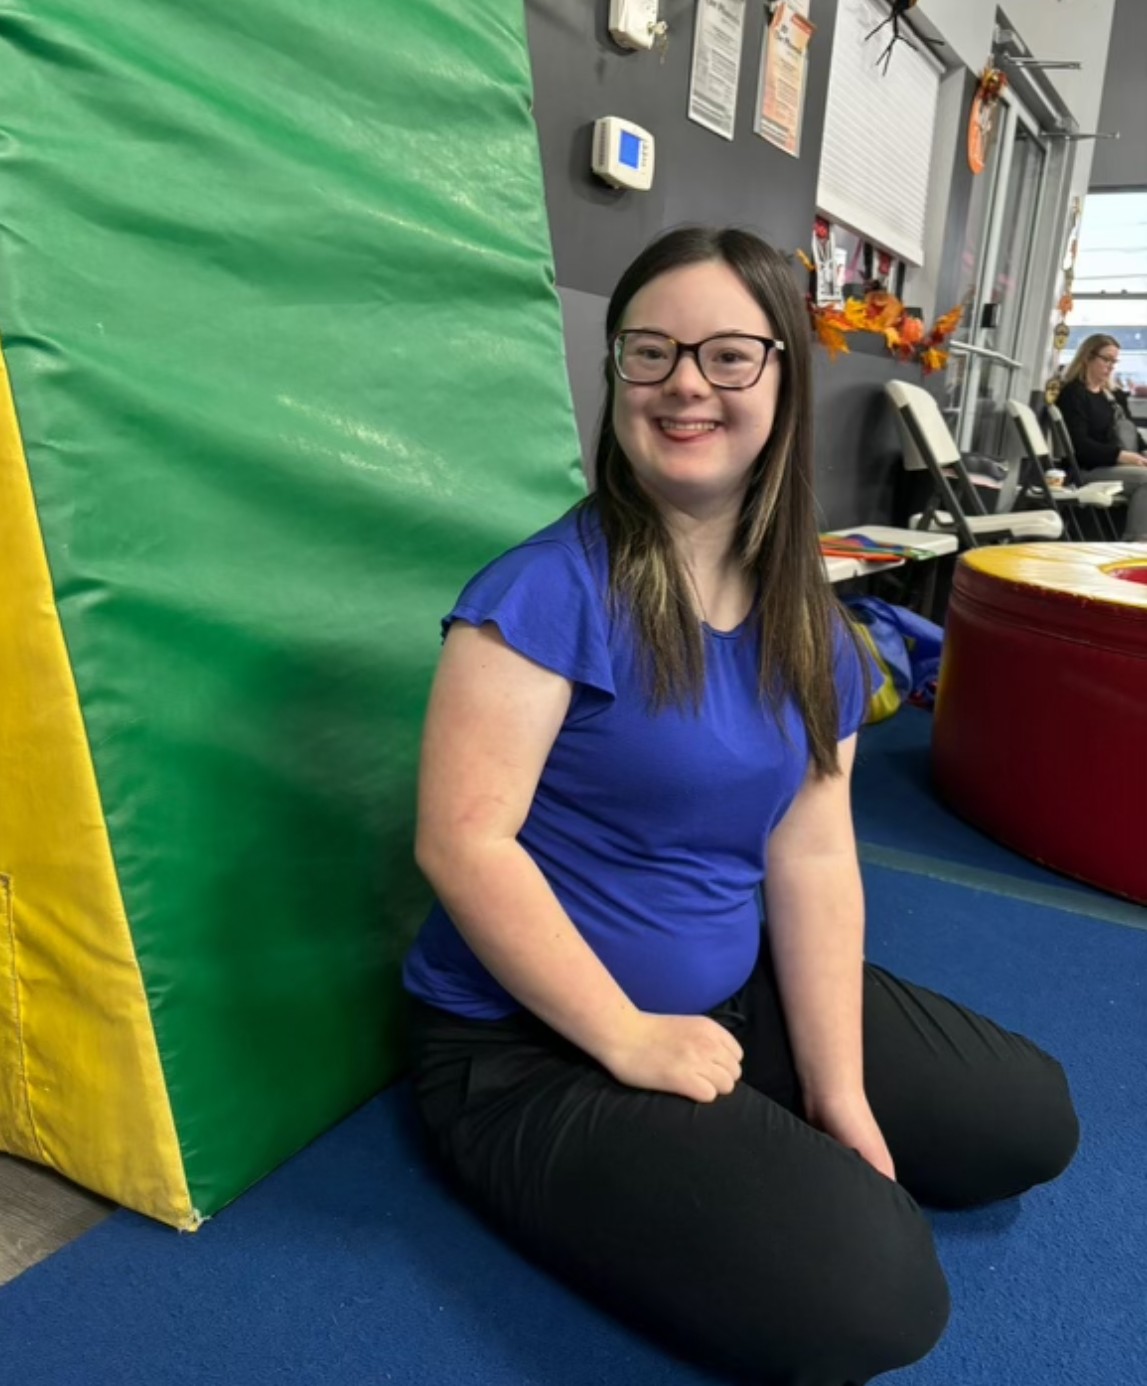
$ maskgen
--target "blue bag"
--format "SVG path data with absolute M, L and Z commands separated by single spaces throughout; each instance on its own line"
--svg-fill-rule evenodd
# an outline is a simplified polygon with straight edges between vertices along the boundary
M 874 722 L 890 716 L 905 701 L 929 708 L 934 705 L 944 630 L 933 622 L 909 610 L 872 597 L 847 598 L 845 604 L 872 654 L 878 669 L 885 677 L 881 687 L 874 690 L 867 721 Z

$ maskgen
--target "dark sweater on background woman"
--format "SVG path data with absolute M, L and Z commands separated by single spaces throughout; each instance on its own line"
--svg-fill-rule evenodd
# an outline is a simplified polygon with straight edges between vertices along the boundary
M 1084 469 L 1116 466 L 1122 449 L 1116 430 L 1116 411 L 1119 406 L 1106 392 L 1089 390 L 1082 380 L 1077 379 L 1063 385 L 1056 401 L 1071 439 L 1077 462 Z

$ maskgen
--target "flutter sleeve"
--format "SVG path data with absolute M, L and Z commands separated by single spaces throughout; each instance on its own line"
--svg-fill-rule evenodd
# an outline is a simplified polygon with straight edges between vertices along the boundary
M 882 679 L 868 655 L 862 655 L 845 627 L 843 618 L 838 618 L 835 627 L 835 679 L 838 697 L 839 717 L 838 740 L 845 740 L 856 732 L 864 722 L 869 705 L 870 689 L 879 688 Z
M 493 624 L 510 647 L 532 661 L 568 679 L 616 697 L 608 639 L 608 620 L 605 595 L 577 543 L 545 538 L 528 542 L 496 559 L 471 580 L 442 624 L 443 637 L 457 620 L 476 626 Z

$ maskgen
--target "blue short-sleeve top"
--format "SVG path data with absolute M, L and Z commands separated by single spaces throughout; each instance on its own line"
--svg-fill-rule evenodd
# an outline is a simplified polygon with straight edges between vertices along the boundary
M 573 923 L 638 1008 L 665 1014 L 701 1014 L 728 998 L 749 979 L 760 945 L 759 887 L 763 881 L 766 842 L 805 778 L 810 757 L 803 722 L 790 702 L 780 724 L 758 695 L 758 635 L 746 626 L 727 633 L 704 628 L 706 673 L 702 705 L 651 711 L 631 625 L 608 601 L 608 559 L 594 511 L 573 512 L 488 565 L 468 584 L 444 623 L 493 624 L 513 650 L 572 681 L 572 703 L 545 765 L 519 841 L 541 869 Z M 440 904 L 433 907 L 406 959 L 403 977 L 408 991 L 434 1006 L 475 1019 L 498 1019 L 521 1008 L 480 963 Z M 865 686 L 858 655 L 841 630 L 835 647 L 841 740 L 855 732 L 865 716 Z

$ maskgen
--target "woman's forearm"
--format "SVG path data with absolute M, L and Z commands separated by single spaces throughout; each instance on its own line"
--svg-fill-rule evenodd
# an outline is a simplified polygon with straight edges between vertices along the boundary
M 552 1028 L 604 1063 L 641 1014 L 578 932 L 535 862 L 515 839 L 503 838 L 466 843 L 453 841 L 436 848 L 420 847 L 418 863 L 463 937 L 486 968 L 514 998 Z
M 862 1015 L 864 925 L 863 893 L 855 850 L 843 850 L 828 856 L 812 856 L 770 863 L 765 889 L 768 936 L 794 1058 L 810 1118 L 818 1106 L 863 1094 L 863 1056 Z

